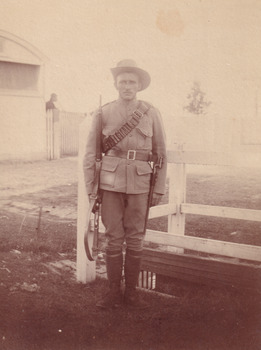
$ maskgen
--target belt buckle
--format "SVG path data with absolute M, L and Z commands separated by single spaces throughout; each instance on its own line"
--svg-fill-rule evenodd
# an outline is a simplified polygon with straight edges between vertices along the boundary
M 127 155 L 127 160 L 135 160 L 136 156 L 136 150 L 128 150 Z

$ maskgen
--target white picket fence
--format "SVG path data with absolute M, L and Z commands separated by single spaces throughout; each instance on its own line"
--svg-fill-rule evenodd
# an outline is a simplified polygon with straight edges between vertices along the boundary
M 60 158 L 60 134 L 59 115 L 59 111 L 57 110 L 48 110 L 46 114 L 46 139 L 47 159 L 49 160 L 56 159 Z
M 235 152 L 231 153 L 208 152 L 196 151 L 186 151 L 184 148 L 177 146 L 176 149 L 168 151 L 169 196 L 169 203 L 151 208 L 149 218 L 155 218 L 163 216 L 168 216 L 168 232 L 164 232 L 152 230 L 147 230 L 146 235 L 146 241 L 162 244 L 173 247 L 172 251 L 182 254 L 183 249 L 187 249 L 211 254 L 215 254 L 230 257 L 261 262 L 261 246 L 255 246 L 194 237 L 185 236 L 185 220 L 186 214 L 193 214 L 246 220 L 253 221 L 261 221 L 261 210 L 252 210 L 248 209 L 223 207 L 186 203 L 186 164 L 213 165 L 217 165 L 221 166 L 226 165 L 233 166 L 242 165 L 242 155 Z M 88 202 L 85 189 L 82 166 L 82 161 L 87 133 L 87 126 L 81 130 L 80 137 L 81 142 L 79 152 L 78 212 L 77 243 L 77 279 L 79 282 L 86 283 L 94 280 L 96 276 L 95 262 L 90 262 L 86 257 L 83 241 L 84 241 L 84 231 L 86 224 L 86 215 L 88 207 Z M 257 165 L 261 164 L 261 152 L 255 155 Z M 245 158 L 253 158 L 253 154 L 245 154 Z
M 84 114 L 68 112 L 60 112 L 60 131 L 61 135 L 60 142 L 61 156 L 67 156 L 65 155 L 73 156 L 78 155 L 79 143 L 79 128 L 82 121 L 84 120 L 85 116 Z
M 55 109 L 51 110 L 48 110 L 46 116 L 46 120 L 47 158 L 48 160 L 57 159 L 63 156 L 74 156 L 78 155 L 79 145 L 79 130 L 81 122 L 85 119 L 85 115 L 80 113 L 76 113 L 61 111 Z

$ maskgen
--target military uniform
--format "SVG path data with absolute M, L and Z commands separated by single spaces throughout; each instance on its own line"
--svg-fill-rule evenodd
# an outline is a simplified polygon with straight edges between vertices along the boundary
M 136 98 L 127 102 L 120 98 L 102 107 L 102 139 L 114 134 L 123 125 L 131 119 L 134 111 L 138 109 L 141 103 L 147 107 L 147 111 L 134 129 L 103 156 L 100 177 L 100 188 L 103 193 L 101 214 L 102 220 L 106 230 L 105 233 L 107 240 L 106 254 L 107 272 L 110 284 L 113 285 L 113 281 L 118 285 L 121 278 L 122 265 L 123 261 L 122 256 L 123 243 L 126 242 L 127 250 L 125 264 L 125 271 L 126 287 L 136 285 L 139 271 L 144 235 L 144 227 L 152 169 L 149 162 L 152 158 L 162 157 L 163 161 L 162 166 L 159 170 L 154 192 L 163 195 L 165 191 L 166 170 L 167 166 L 165 140 L 165 135 L 159 111 L 148 103 L 139 101 Z M 83 166 L 84 170 L 87 193 L 91 195 L 94 177 L 95 167 L 98 110 L 93 114 L 93 120 L 87 143 Z
M 156 193 L 165 194 L 165 187 L 166 169 L 167 165 L 166 158 L 165 137 L 159 112 L 152 106 L 148 105 L 149 109 L 143 117 L 136 128 L 131 131 L 126 137 L 104 155 L 102 162 L 100 177 L 100 187 L 104 192 L 104 197 L 102 207 L 102 216 L 106 229 L 106 234 L 108 238 L 112 235 L 123 234 L 125 230 L 113 221 L 118 221 L 113 214 L 116 196 L 113 196 L 114 200 L 110 199 L 107 206 L 107 191 L 131 195 L 140 200 L 135 207 L 137 213 L 131 217 L 132 212 L 126 221 L 130 227 L 132 222 L 139 234 L 143 236 L 144 223 L 147 204 L 148 193 L 150 188 L 150 177 L 152 172 L 152 168 L 148 162 L 151 156 L 156 157 L 163 157 L 163 164 L 161 169 L 159 169 L 156 184 L 154 190 Z M 114 134 L 116 130 L 130 119 L 133 112 L 139 107 L 139 101 L 135 100 L 126 106 L 122 101 L 118 100 L 104 106 L 102 109 L 102 131 L 103 137 Z M 92 191 L 92 184 L 94 176 L 95 159 L 97 111 L 94 116 L 92 125 L 86 148 L 86 152 L 84 160 L 84 170 L 86 182 L 86 187 L 89 195 Z M 114 239 L 112 242 L 108 239 L 108 247 L 117 249 L 121 248 L 122 242 Z M 144 160 L 136 160 L 137 154 L 141 159 L 144 155 Z M 115 214 L 119 216 L 120 204 Z M 136 196 L 139 194 L 143 194 L 143 196 Z M 121 212 L 126 209 L 122 208 Z

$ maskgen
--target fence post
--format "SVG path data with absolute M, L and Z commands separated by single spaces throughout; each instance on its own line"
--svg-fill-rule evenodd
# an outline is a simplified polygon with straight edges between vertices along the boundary
M 77 281 L 84 283 L 90 282 L 95 280 L 96 276 L 96 265 L 94 261 L 92 262 L 87 259 L 84 246 L 84 232 L 86 224 L 86 216 L 89 204 L 86 192 L 84 179 L 83 168 L 83 158 L 85 150 L 85 147 L 89 129 L 89 122 L 86 117 L 85 120 L 80 124 L 79 133 L 79 145 L 78 168 L 78 209 L 77 232 Z
M 58 109 L 53 109 L 53 141 L 53 157 L 54 159 L 58 159 L 60 158 L 61 138 L 60 119 L 60 113 Z
M 169 171 L 169 203 L 173 203 L 176 207 L 176 213 L 168 216 L 168 231 L 180 235 L 185 235 L 185 214 L 181 212 L 181 204 L 185 202 L 186 190 L 186 165 L 182 163 L 180 164 L 174 164 L 168 163 Z M 179 253 L 183 253 L 185 251 L 181 248 L 175 248 L 175 252 Z
M 46 115 L 46 139 L 47 155 L 47 159 L 49 160 L 53 159 L 53 115 L 52 110 L 47 110 Z

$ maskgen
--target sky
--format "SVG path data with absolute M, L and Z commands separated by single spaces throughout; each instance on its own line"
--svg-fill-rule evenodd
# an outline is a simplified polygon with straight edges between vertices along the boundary
M 149 88 L 138 96 L 152 103 L 161 110 L 166 117 L 182 115 L 187 95 L 194 81 L 199 81 L 207 99 L 212 102 L 210 112 L 218 116 L 224 114 L 230 116 L 254 113 L 255 94 L 259 94 L 261 79 L 260 41 L 261 33 L 261 2 L 256 0 L 91 0 L 1 0 L 0 29 L 10 32 L 33 45 L 46 56 L 45 99 L 54 91 L 58 94 L 63 110 L 88 113 L 98 106 L 100 94 L 104 103 L 117 98 L 110 71 L 123 58 L 133 58 L 139 66 L 149 72 L 152 80 Z

